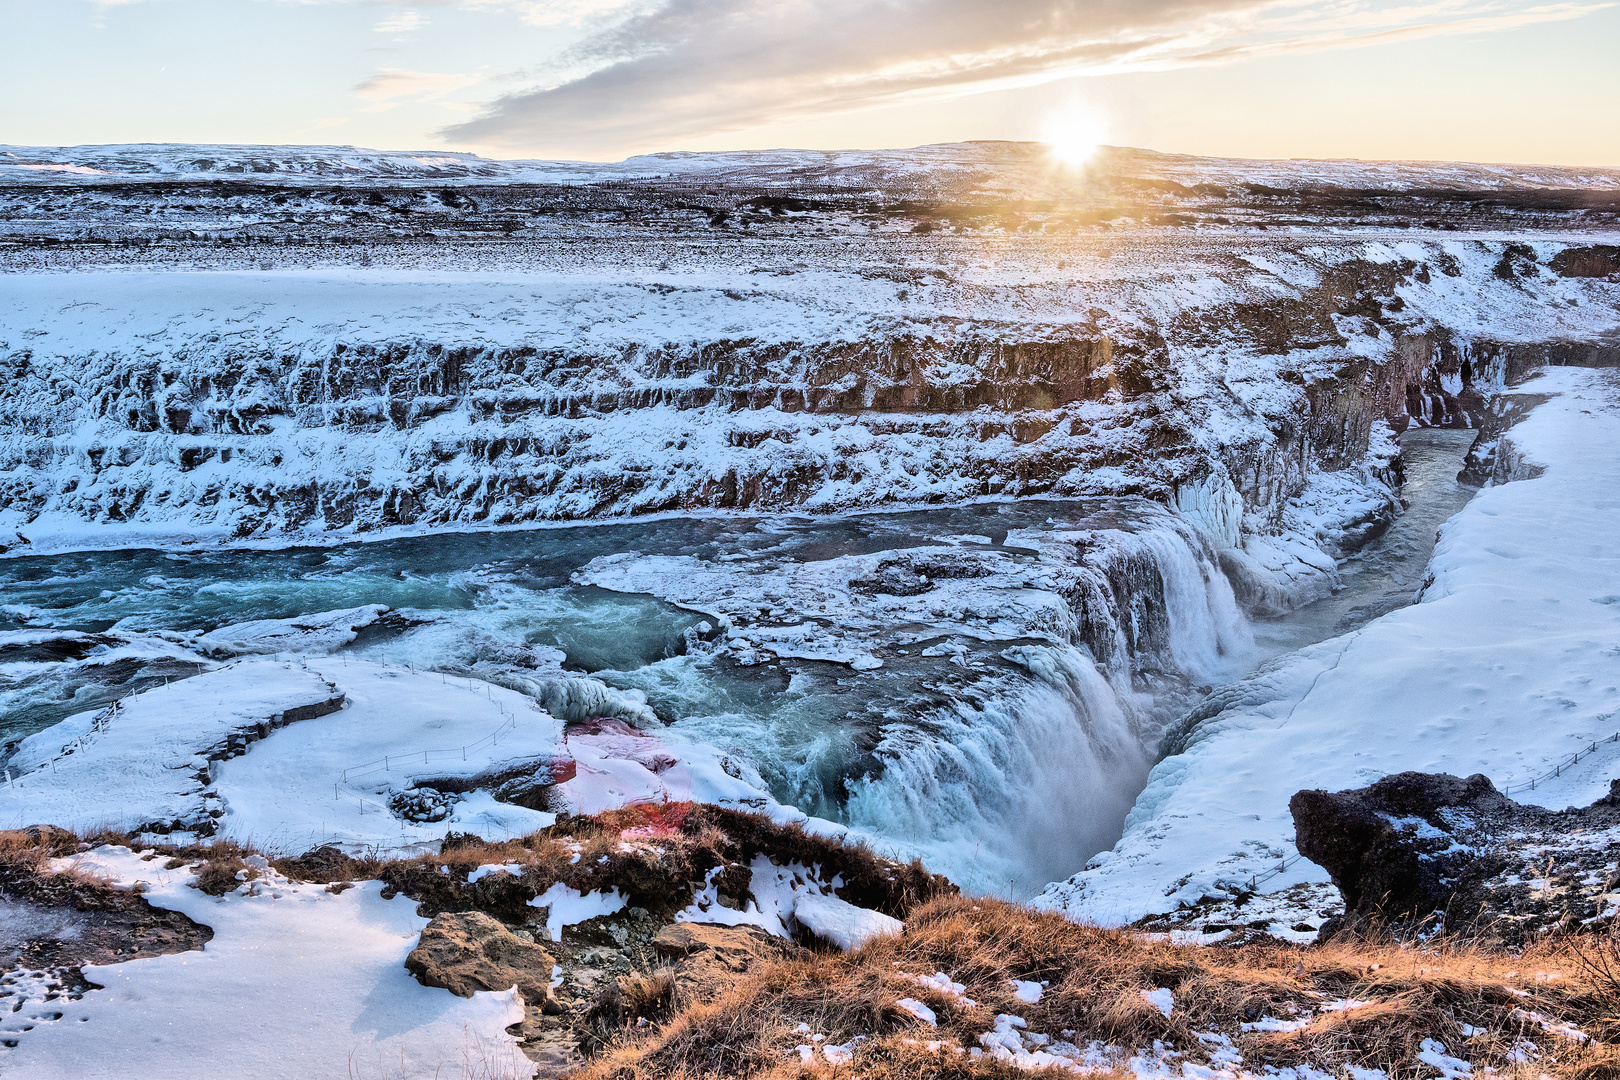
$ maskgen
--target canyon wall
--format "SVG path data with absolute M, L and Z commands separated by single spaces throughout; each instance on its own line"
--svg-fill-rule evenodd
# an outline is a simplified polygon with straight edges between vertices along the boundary
M 841 271 L 815 271 L 756 244 L 744 269 L 711 247 L 654 270 L 628 262 L 609 275 L 545 268 L 462 275 L 308 269 L 251 273 L 104 272 L 0 277 L 8 301 L 0 318 L 0 526 L 19 533 L 18 549 L 195 537 L 285 543 L 391 532 L 710 511 L 828 512 L 1014 496 L 1141 495 L 1182 511 L 1222 549 L 1250 548 L 1251 602 L 1264 606 L 1265 574 L 1311 577 L 1313 557 L 1266 538 L 1297 537 L 1333 557 L 1390 514 L 1399 467 L 1389 435 L 1413 424 L 1480 426 L 1489 397 L 1537 362 L 1613 357 L 1614 281 L 1584 272 L 1581 249 L 1463 241 L 1396 244 L 1219 243 L 1182 249 L 1055 249 L 1046 244 L 938 247 L 840 249 Z

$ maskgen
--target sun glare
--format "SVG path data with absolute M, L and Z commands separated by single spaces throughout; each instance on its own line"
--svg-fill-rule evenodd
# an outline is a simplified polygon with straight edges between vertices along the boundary
M 1048 120 L 1042 141 L 1046 143 L 1053 158 L 1064 166 L 1075 167 L 1085 165 L 1094 155 L 1105 137 L 1105 126 L 1101 117 L 1087 109 L 1071 107 L 1055 115 Z

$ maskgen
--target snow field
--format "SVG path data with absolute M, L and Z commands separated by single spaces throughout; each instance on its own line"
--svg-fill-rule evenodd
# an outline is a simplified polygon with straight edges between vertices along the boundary
M 161 860 L 145 861 L 127 848 L 99 848 L 57 863 L 104 876 L 120 887 L 141 889 L 152 904 L 187 915 L 216 932 L 201 950 L 84 969 L 87 977 L 105 988 L 57 1005 L 64 1017 L 21 1034 L 14 1049 L 0 1051 L 0 1070 L 37 1080 L 156 1077 L 172 1080 L 217 1080 L 221 1072 L 276 1080 L 350 1076 L 414 1080 L 469 1074 L 529 1077 L 534 1070 L 504 1028 L 523 1019 L 523 1003 L 515 990 L 478 993 L 468 1000 L 419 984 L 402 966 L 428 920 L 417 916 L 409 898 L 380 899 L 381 882 L 362 882 L 336 894 L 319 885 L 294 884 L 269 872 L 218 899 L 191 887 L 189 869 L 165 870 Z
M 471 153 L 390 151 L 341 145 L 295 146 L 236 144 L 104 144 L 67 147 L 0 145 L 0 174 L 10 183 L 86 183 L 159 178 L 197 181 L 248 176 L 267 184 L 394 182 L 404 185 L 479 184 L 564 184 L 677 178 L 788 187 L 802 186 L 808 178 L 835 175 L 879 187 L 921 182 L 975 182 L 993 191 L 1065 191 L 1081 175 L 1051 168 L 1050 150 L 1042 144 L 964 142 L 889 149 L 672 152 L 637 155 L 618 162 L 483 158 Z M 1263 160 L 1171 154 L 1129 147 L 1102 147 L 1096 165 L 1112 175 L 1174 180 L 1186 186 L 1255 184 L 1283 188 L 1317 185 L 1396 191 L 1418 188 L 1506 190 L 1548 188 L 1620 189 L 1620 170 L 1610 168 L 1424 161 L 1374 161 L 1322 159 Z
M 550 825 L 554 815 L 496 801 L 483 790 L 469 791 L 444 821 L 417 825 L 395 817 L 388 809 L 389 796 L 423 779 L 444 778 L 476 785 L 479 776 L 526 765 L 545 770 L 558 758 L 563 725 L 523 694 L 486 683 L 353 660 L 318 658 L 306 662 L 310 669 L 344 688 L 346 708 L 330 717 L 292 724 L 271 734 L 247 754 L 219 765 L 215 783 L 227 812 L 222 826 L 232 835 L 270 848 L 300 851 L 335 841 L 339 846 L 384 843 L 402 847 L 435 841 L 449 831 L 471 832 L 489 839 L 509 839 Z
M 127 831 L 151 823 L 197 825 L 218 802 L 207 797 L 207 752 L 234 734 L 252 731 L 283 711 L 327 701 L 342 693 L 314 672 L 295 665 L 255 660 L 236 664 L 123 700 L 118 707 L 77 715 L 23 740 L 9 764 L 12 781 L 0 788 L 0 820 L 12 827 L 44 822 L 86 832 L 105 826 Z

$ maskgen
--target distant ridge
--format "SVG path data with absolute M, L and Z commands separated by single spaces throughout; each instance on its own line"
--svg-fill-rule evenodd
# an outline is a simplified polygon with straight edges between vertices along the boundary
M 1555 189 L 1620 190 L 1620 168 L 1403 161 L 1305 160 L 1268 161 L 1169 154 L 1144 149 L 1104 147 L 1084 170 L 1056 166 L 1042 143 L 985 141 L 928 145 L 909 149 L 836 151 L 784 150 L 650 154 L 614 163 L 490 159 L 467 153 L 440 151 L 385 151 L 343 146 L 280 146 L 152 143 L 45 147 L 0 145 L 0 183 L 57 185 L 167 181 L 240 181 L 273 184 L 345 183 L 464 184 L 594 184 L 665 178 L 788 187 L 809 184 L 857 188 L 905 186 L 925 179 L 1002 193 L 1014 191 L 1036 196 L 1085 186 L 1101 176 L 1180 184 L 1251 185 L 1289 189 L 1312 187 L 1396 191 L 1420 189 L 1493 191 Z

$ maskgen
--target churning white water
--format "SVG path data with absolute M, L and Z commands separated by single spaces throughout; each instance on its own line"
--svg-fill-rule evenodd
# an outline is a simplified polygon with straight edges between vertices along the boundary
M 854 780 L 847 810 L 849 822 L 879 836 L 891 836 L 968 889 L 1024 897 L 1113 842 L 1151 763 L 1127 703 L 1086 654 L 1074 647 L 1022 646 L 1007 651 L 1034 679 L 1005 696 L 957 701 L 914 724 L 896 724 L 884 732 L 882 773 Z

